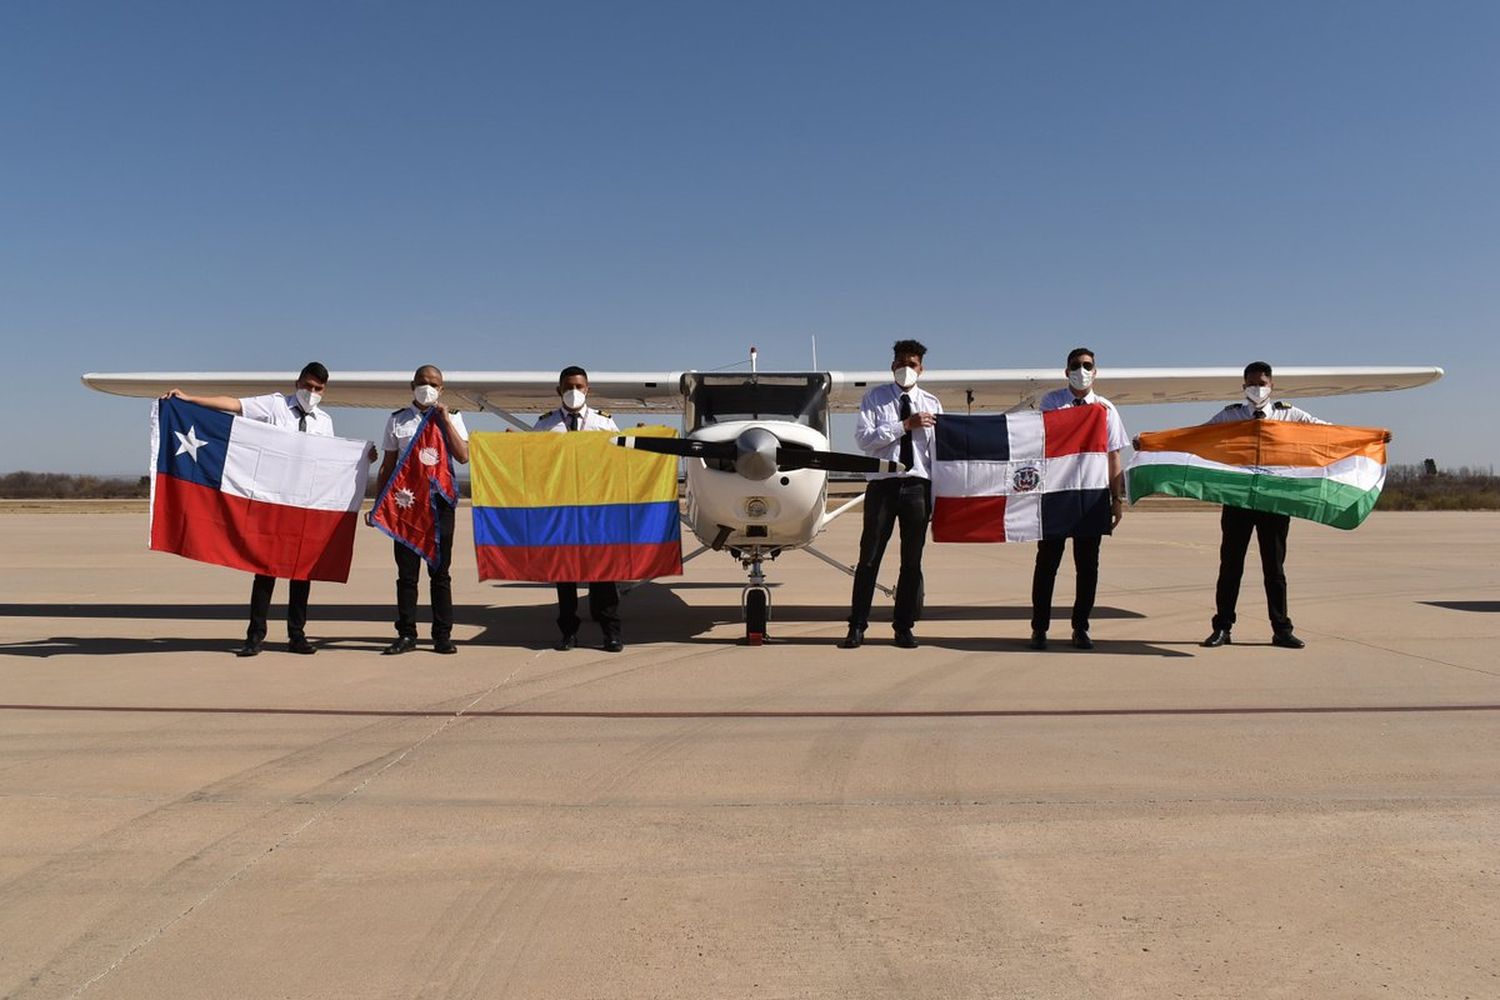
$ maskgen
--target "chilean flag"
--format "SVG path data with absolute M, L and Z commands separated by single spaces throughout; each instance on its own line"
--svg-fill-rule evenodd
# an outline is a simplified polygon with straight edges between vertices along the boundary
M 287 579 L 347 582 L 358 516 L 367 480 L 367 442 L 302 433 L 170 398 L 153 406 L 151 434 L 155 473 L 152 483 L 150 548 L 205 562 Z
M 1110 533 L 1111 521 L 1106 411 L 1103 405 L 1088 405 L 1045 412 L 1019 412 L 996 416 L 939 415 L 936 422 L 932 479 L 934 500 L 932 531 L 934 542 L 1021 542 L 1077 536 L 1093 537 Z
M 453 465 L 442 424 L 434 419 L 436 409 L 429 409 L 423 416 L 415 433 L 400 456 L 390 478 L 375 503 L 372 515 L 373 524 L 387 535 L 421 555 L 431 568 L 436 568 L 439 561 L 440 530 L 435 508 L 440 498 L 450 506 L 457 505 L 457 490 Z

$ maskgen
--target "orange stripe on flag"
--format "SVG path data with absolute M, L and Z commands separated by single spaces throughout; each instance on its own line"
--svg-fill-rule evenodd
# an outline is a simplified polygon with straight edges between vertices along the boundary
M 1384 429 L 1265 420 L 1245 420 L 1139 434 L 1140 451 L 1181 452 L 1229 465 L 1322 467 L 1350 457 L 1365 456 L 1379 463 L 1385 463 Z

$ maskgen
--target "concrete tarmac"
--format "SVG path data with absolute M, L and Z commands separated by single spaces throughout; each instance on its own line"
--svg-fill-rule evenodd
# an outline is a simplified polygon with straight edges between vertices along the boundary
M 864 650 L 839 651 L 850 581 L 802 553 L 774 563 L 774 645 L 741 646 L 738 566 L 704 555 L 674 585 L 646 584 L 625 597 L 627 651 L 555 653 L 551 588 L 477 583 L 465 513 L 455 566 L 459 654 L 377 655 L 392 636 L 394 567 L 385 537 L 362 529 L 352 583 L 313 585 L 312 658 L 281 652 L 282 624 L 258 659 L 229 656 L 244 629 L 248 576 L 147 551 L 142 513 L 0 513 L 0 997 L 291 998 L 1500 998 L 1500 514 L 1378 514 L 1354 533 L 1294 523 L 1287 572 L 1302 652 L 1272 648 L 1253 551 L 1233 647 L 1205 651 L 1219 532 L 1212 512 L 1135 511 L 1105 547 L 1092 653 L 1067 649 L 1067 608 L 1059 608 L 1049 652 L 1027 651 L 1031 546 L 929 546 L 921 649 L 901 652 L 877 623 Z M 859 523 L 851 517 L 823 538 L 828 552 L 852 559 Z M 1071 602 L 1071 567 L 1065 560 L 1057 603 Z

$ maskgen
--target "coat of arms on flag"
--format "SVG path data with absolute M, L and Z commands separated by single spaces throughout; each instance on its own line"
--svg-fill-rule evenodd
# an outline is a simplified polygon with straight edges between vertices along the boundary
M 150 548 L 206 562 L 281 578 L 345 582 L 349 574 L 358 515 L 368 475 L 367 442 L 302 433 L 171 398 L 158 401 L 152 409 L 151 444 L 154 463 L 151 494 Z
M 440 559 L 440 526 L 435 506 L 442 500 L 452 507 L 457 505 L 457 488 L 452 459 L 441 421 L 434 419 L 436 409 L 429 409 L 423 416 L 373 507 L 370 520 L 378 529 L 423 557 L 430 567 L 436 567 Z
M 1025 412 L 980 416 L 942 414 L 935 427 L 932 479 L 934 500 L 932 538 L 940 542 L 1010 542 L 1109 534 L 1111 526 L 1107 416 L 1104 406 L 1092 405 L 1043 412 Z
M 480 579 L 570 582 L 639 580 L 681 574 L 682 566 L 676 457 L 626 450 L 613 445 L 614 432 L 526 433 L 475 433 L 470 439 L 473 476 L 473 530 Z M 672 435 L 670 428 L 633 428 L 631 435 Z
M 1142 434 L 1126 475 L 1131 502 L 1152 493 L 1200 499 L 1235 507 L 1299 517 L 1347 530 L 1358 526 L 1376 505 L 1386 476 L 1386 430 L 1273 420 L 1241 420 Z

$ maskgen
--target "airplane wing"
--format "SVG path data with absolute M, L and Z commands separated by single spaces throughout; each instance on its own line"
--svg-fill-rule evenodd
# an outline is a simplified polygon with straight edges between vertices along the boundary
M 1096 383 L 1098 391 L 1118 405 L 1239 400 L 1243 368 L 1103 368 Z M 1046 392 L 1066 383 L 1057 369 L 995 369 L 991 370 L 932 370 L 924 373 L 920 384 L 952 411 L 1002 411 L 1029 407 Z M 81 380 L 95 391 L 151 399 L 175 387 L 191 395 L 227 395 L 243 397 L 290 390 L 296 380 L 296 372 L 147 372 L 143 373 L 88 373 Z M 453 372 L 445 373 L 445 401 L 459 409 L 541 413 L 557 406 L 555 372 Z M 1278 398 L 1305 398 L 1412 388 L 1434 382 L 1444 374 L 1440 367 L 1284 367 L 1275 372 Z M 682 410 L 682 372 L 600 372 L 590 373 L 590 404 L 617 413 L 673 413 Z M 325 405 L 395 409 L 410 402 L 409 372 L 334 371 L 325 394 Z M 835 412 L 855 412 L 866 389 L 890 380 L 889 370 L 831 372 L 830 407 Z
M 292 372 L 184 372 L 88 373 L 81 377 L 85 385 L 100 392 L 153 399 L 175 387 L 190 395 L 226 395 L 238 398 L 292 390 L 298 373 Z M 557 372 L 475 372 L 445 371 L 444 403 L 461 410 L 504 410 L 522 414 L 546 412 L 558 406 Z M 590 374 L 590 405 L 615 412 L 681 412 L 681 372 L 599 372 Z M 411 402 L 411 372 L 332 371 L 323 404 L 331 406 L 397 409 Z
M 1101 368 L 1094 388 L 1117 405 L 1193 402 L 1237 401 L 1242 396 L 1243 368 L 1203 367 L 1199 368 Z M 945 409 L 953 412 L 1010 410 L 1030 407 L 1048 391 L 1066 384 L 1060 369 L 999 369 L 995 370 L 930 370 L 923 373 L 919 385 L 939 398 Z M 1445 374 L 1440 367 L 1350 367 L 1277 367 L 1274 377 L 1277 397 L 1291 399 L 1386 391 L 1416 387 L 1436 381 Z M 867 389 L 891 380 L 890 371 L 833 372 L 832 409 L 836 412 L 854 412 Z

